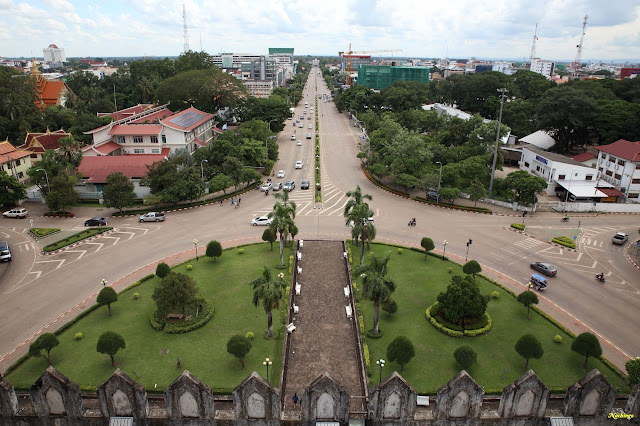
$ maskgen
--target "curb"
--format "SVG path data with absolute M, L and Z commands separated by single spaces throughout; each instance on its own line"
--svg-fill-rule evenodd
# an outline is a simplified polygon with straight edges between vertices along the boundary
M 578 250 L 577 249 L 573 249 L 548 241 L 543 241 L 541 242 L 546 243 L 561 249 L 571 252 L 578 252 Z M 514 228 L 509 227 L 505 229 L 510 230 L 516 232 L 529 237 L 537 240 L 537 238 L 531 235 L 524 232 L 525 231 L 520 231 Z
M 103 236 L 111 234 L 117 231 L 117 228 L 113 228 L 112 230 L 101 233 L 85 239 L 79 241 L 70 245 L 64 247 L 55 251 L 49 252 L 45 252 L 41 249 L 40 255 L 47 256 L 61 253 L 71 248 L 73 248 L 83 244 L 86 242 L 94 240 Z

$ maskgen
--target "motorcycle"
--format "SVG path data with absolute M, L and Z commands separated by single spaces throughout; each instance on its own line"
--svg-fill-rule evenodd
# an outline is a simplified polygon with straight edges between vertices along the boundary
M 605 275 L 600 274 L 596 274 L 595 276 L 596 280 L 601 281 L 599 282 L 605 283 L 606 281 L 606 280 L 604 276 Z
M 265 190 L 265 196 L 268 196 L 269 192 L 268 190 Z
M 413 218 L 408 222 L 408 226 L 416 226 L 417 223 L 415 218 Z
M 567 216 L 566 216 L 562 218 L 562 222 L 567 222 L 569 221 L 569 217 Z

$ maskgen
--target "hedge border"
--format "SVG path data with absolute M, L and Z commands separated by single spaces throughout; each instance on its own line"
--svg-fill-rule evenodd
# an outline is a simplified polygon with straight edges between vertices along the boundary
M 511 226 L 509 227 L 516 229 L 520 231 L 524 231 L 526 229 L 526 225 L 522 223 L 513 223 L 509 225 Z
M 466 206 L 448 203 L 435 202 L 424 198 L 419 196 L 417 196 L 412 198 L 412 200 L 427 204 L 428 204 L 444 208 L 447 208 L 460 211 L 465 211 L 477 213 L 488 214 L 492 215 L 493 214 L 492 210 L 486 208 Z
M 46 253 L 54 252 L 55 251 L 71 245 L 85 240 L 92 237 L 103 234 L 110 231 L 114 229 L 113 227 L 98 227 L 96 228 L 86 229 L 50 244 L 47 245 L 42 248 L 42 251 Z M 69 243 L 62 245 L 58 245 L 63 241 L 72 239 L 86 232 L 91 234 L 83 238 L 72 241 L 66 241 Z
M 437 329 L 448 336 L 457 338 L 462 337 L 475 337 L 486 333 L 490 331 L 492 327 L 492 319 L 488 313 L 489 312 L 484 312 L 487 320 L 487 325 L 482 328 L 471 330 L 458 331 L 449 328 L 441 324 L 435 317 L 431 315 L 431 309 L 439 302 L 436 302 L 427 308 L 425 312 L 426 317 L 429 322 Z

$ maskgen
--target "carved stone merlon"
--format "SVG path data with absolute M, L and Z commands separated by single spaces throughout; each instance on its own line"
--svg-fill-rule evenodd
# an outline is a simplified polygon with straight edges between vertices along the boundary
M 347 424 L 349 417 L 349 405 L 350 397 L 345 388 L 332 379 L 328 373 L 325 372 L 314 380 L 303 392 L 301 396 L 301 414 L 303 424 L 311 424 L 317 421 L 332 421 Z
M 188 371 L 186 369 L 165 391 L 165 400 L 167 413 L 167 417 L 171 419 L 195 418 L 202 419 L 213 419 L 214 415 L 214 402 L 211 389 Z
M 640 419 L 640 384 L 636 384 L 632 389 L 626 404 L 625 413 L 629 414 L 633 414 L 635 419 Z
M 479 419 L 481 410 L 484 391 L 464 369 L 460 373 L 437 391 L 436 401 L 433 415 L 436 420 L 459 419 Z
M 503 389 L 498 410 L 498 415 L 504 419 L 510 419 L 515 417 L 538 418 L 543 418 L 549 398 L 549 390 L 533 371 L 529 370 L 512 384 L 507 386 Z
M 31 399 L 34 409 L 39 417 L 58 416 L 64 415 L 69 418 L 74 419 L 81 418 L 84 412 L 81 393 L 78 385 L 72 382 L 65 376 L 50 365 L 40 377 L 32 386 L 30 390 Z
M 276 389 L 256 372 L 254 372 L 233 390 L 233 397 L 235 414 L 238 421 L 236 424 L 245 424 L 249 421 L 255 422 L 259 419 L 265 420 L 263 424 L 279 424 L 280 418 L 280 396 Z
M 579 381 L 571 386 L 568 390 L 564 402 L 563 414 L 566 416 L 579 417 L 598 417 L 607 416 L 611 410 L 615 397 L 615 390 L 598 370 L 595 369 L 591 371 Z
M 137 419 L 147 419 L 149 412 L 149 408 L 146 390 L 143 386 L 137 383 L 131 378 L 119 369 L 117 369 L 104 384 L 100 385 L 97 390 L 98 401 L 101 412 L 104 417 L 122 416 L 131 416 Z
M 14 389 L 12 385 L 0 377 L 0 418 L 11 418 L 17 414 L 19 407 L 18 400 Z
M 369 414 L 369 419 L 374 422 L 383 422 L 387 424 L 395 422 L 399 424 L 410 422 L 414 420 L 417 401 L 417 394 L 414 388 L 410 385 L 395 371 L 378 385 L 370 389 L 369 394 L 370 395 L 368 408 Z

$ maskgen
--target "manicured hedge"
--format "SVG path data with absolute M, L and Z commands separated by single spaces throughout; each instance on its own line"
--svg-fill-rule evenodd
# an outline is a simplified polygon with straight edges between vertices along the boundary
M 87 229 L 63 239 L 43 247 L 43 252 L 51 252 L 83 240 L 103 233 L 109 231 L 113 229 L 112 227 L 97 227 L 95 228 Z
M 517 229 L 521 231 L 524 231 L 525 227 L 526 228 L 525 224 L 521 223 L 512 223 L 510 226 L 515 229 Z
M 576 248 L 576 245 L 573 239 L 569 237 L 564 236 L 560 236 L 552 239 L 552 243 L 553 242 L 560 245 L 574 249 Z
M 191 320 L 175 322 L 167 322 L 157 310 L 151 316 L 150 320 L 152 328 L 159 331 L 162 330 L 169 334 L 174 334 L 185 333 L 199 328 L 205 325 L 214 315 L 214 307 L 207 301 L 203 301 L 202 304 L 203 309 L 200 311 L 199 316 Z
M 44 237 L 60 231 L 60 229 L 58 228 L 31 228 L 29 231 L 32 235 L 38 238 L 42 238 Z
M 479 328 L 470 328 L 475 326 L 470 324 L 469 328 L 462 331 L 462 328 L 456 325 L 447 322 L 445 326 L 441 323 L 442 319 L 436 315 L 431 315 L 431 311 L 438 308 L 438 302 L 437 302 L 426 309 L 426 317 L 432 325 L 440 331 L 452 337 L 461 337 L 465 336 L 470 337 L 474 337 L 486 333 L 492 329 L 492 320 L 488 312 L 485 312 L 485 318 L 480 321 L 481 327 Z M 454 326 L 460 330 L 456 330 L 449 326 Z

